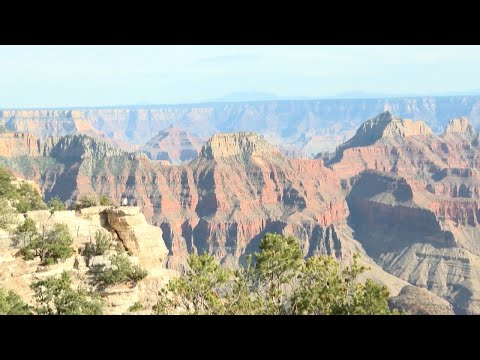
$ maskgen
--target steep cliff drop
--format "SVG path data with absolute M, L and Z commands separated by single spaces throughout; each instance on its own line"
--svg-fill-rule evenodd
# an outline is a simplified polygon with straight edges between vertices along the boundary
M 452 120 L 444 133 L 435 137 L 423 124 L 408 122 L 385 113 L 365 123 L 351 140 L 340 147 L 337 156 L 328 164 L 343 180 L 349 190 L 348 201 L 350 212 L 349 222 L 355 233 L 355 238 L 360 241 L 369 255 L 388 272 L 415 285 L 426 288 L 443 297 L 453 304 L 457 313 L 480 313 L 480 269 L 478 265 L 480 248 L 476 239 L 480 238 L 479 225 L 479 161 L 478 134 L 465 118 Z

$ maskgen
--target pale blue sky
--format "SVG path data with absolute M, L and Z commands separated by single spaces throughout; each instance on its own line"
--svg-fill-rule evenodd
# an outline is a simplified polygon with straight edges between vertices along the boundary
M 344 93 L 355 92 L 382 94 L 410 94 L 431 95 L 448 92 L 467 92 L 480 89 L 480 46 L 197 46 L 0 46 L 0 107 L 65 107 L 114 105 L 187 103 L 219 98 L 231 93 L 242 92 L 256 92 L 269 93 L 284 97 L 329 97 Z

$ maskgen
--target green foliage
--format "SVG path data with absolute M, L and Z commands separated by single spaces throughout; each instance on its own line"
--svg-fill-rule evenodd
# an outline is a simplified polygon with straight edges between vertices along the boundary
M 101 195 L 99 199 L 99 202 L 101 206 L 112 206 L 113 204 L 113 202 L 111 198 L 106 195 Z
M 16 188 L 12 183 L 13 180 L 15 180 L 12 173 L 7 169 L 2 166 L 0 166 L 0 198 L 11 199 L 15 198 L 16 194 Z
M 260 252 L 254 254 L 256 265 L 256 273 L 260 282 L 263 285 L 261 290 L 265 292 L 264 297 L 265 301 L 265 305 L 269 314 L 282 314 L 285 310 L 284 308 L 286 287 L 292 284 L 293 280 L 298 276 L 299 271 L 303 264 L 303 256 L 297 239 L 291 236 L 286 237 L 278 234 L 266 234 L 259 246 Z
M 57 211 L 65 211 L 66 209 L 65 205 L 61 200 L 59 196 L 54 196 L 56 197 L 52 197 L 48 203 L 48 206 L 50 210 L 51 214 L 52 214 Z
M 253 254 L 254 264 L 251 257 L 247 257 L 247 264 L 234 271 L 223 268 L 212 255 L 191 255 L 189 259 L 190 269 L 184 276 L 171 280 L 160 293 L 159 300 L 153 310 L 158 314 L 184 313 L 189 314 L 390 314 L 387 301 L 389 295 L 387 289 L 369 280 L 363 283 L 358 281 L 358 275 L 365 271 L 364 267 L 359 265 L 356 255 L 351 266 L 343 266 L 333 258 L 328 256 L 312 257 L 305 261 L 302 256 L 298 241 L 294 238 L 271 234 L 267 234 L 261 242 L 260 252 Z
M 134 313 L 137 312 L 141 311 L 145 309 L 141 302 L 136 302 L 131 306 L 129 307 L 128 312 Z
M 386 314 L 390 312 L 388 306 L 388 290 L 369 279 L 363 284 L 356 281 L 357 277 L 367 269 L 359 265 L 357 260 L 359 256 L 355 256 L 352 266 L 342 268 L 339 263 L 330 257 L 312 257 L 306 261 L 306 265 L 301 277 L 300 285 L 292 299 L 292 312 L 300 314 Z
M 111 266 L 102 265 L 94 271 L 95 279 L 100 285 L 106 286 L 124 283 L 131 281 L 132 282 L 137 282 L 145 278 L 149 273 L 138 266 L 133 266 L 128 258 L 123 254 L 117 254 L 110 257 Z
M 154 310 L 159 314 L 167 314 L 182 306 L 190 314 L 222 314 L 226 313 L 224 303 L 220 294 L 226 290 L 225 288 L 232 272 L 221 267 L 214 257 L 206 253 L 200 255 L 191 255 L 188 260 L 190 268 L 185 277 L 175 278 L 168 283 L 166 291 L 164 290 L 161 297 Z
M 23 181 L 17 190 L 17 199 L 18 199 L 16 207 L 20 213 L 25 213 L 32 210 L 43 210 L 47 208 L 39 193 L 29 184 L 24 182 Z
M 4 167 L 0 166 L 0 199 L 4 200 L 7 199 L 12 201 L 12 206 L 15 206 L 18 212 L 23 213 L 32 210 L 37 210 L 46 209 L 46 206 L 40 195 L 30 184 L 23 182 L 17 187 L 12 183 L 15 179 L 12 173 Z
M 10 231 L 11 227 L 15 224 L 15 210 L 11 207 L 9 203 L 6 199 L 0 198 L 0 229 L 4 229 L 5 230 Z
M 30 218 L 26 218 L 23 223 L 16 228 L 13 234 L 13 245 L 16 246 L 21 244 L 24 248 L 25 247 L 38 239 L 39 235 L 34 221 Z
M 65 260 L 73 254 L 74 250 L 72 246 L 73 242 L 73 239 L 66 224 L 56 224 L 53 229 L 45 233 L 37 236 L 32 239 L 32 241 L 21 249 L 21 253 L 26 259 L 30 259 L 38 255 L 44 265 L 50 265 L 59 260 Z
M 96 195 L 92 194 L 86 194 L 80 198 L 78 202 L 75 206 L 76 211 L 77 210 L 81 209 L 86 208 L 97 206 L 97 199 Z
M 29 307 L 26 303 L 23 302 L 19 295 L 10 290 L 7 294 L 1 287 L 0 290 L 0 315 L 27 315 L 31 314 Z
M 93 256 L 101 255 L 105 254 L 106 251 L 110 249 L 111 243 L 111 239 L 110 235 L 103 231 L 99 230 L 95 234 L 95 243 L 91 242 L 87 243 L 83 251 L 83 255 L 86 257 L 87 267 L 90 260 Z
M 76 290 L 72 288 L 71 277 L 67 272 L 63 272 L 59 278 L 51 277 L 35 282 L 31 286 L 35 293 L 35 296 L 38 306 L 35 310 L 36 314 L 47 315 L 102 315 L 103 303 L 97 296 L 90 294 L 83 290 Z

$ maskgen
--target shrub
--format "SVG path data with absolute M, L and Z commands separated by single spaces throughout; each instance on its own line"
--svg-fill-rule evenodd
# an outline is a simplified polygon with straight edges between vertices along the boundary
M 0 228 L 5 230 L 10 231 L 11 227 L 15 224 L 15 209 L 12 208 L 9 203 L 6 199 L 0 198 Z
M 149 273 L 138 266 L 133 266 L 128 258 L 122 254 L 117 254 L 110 257 L 111 266 L 106 266 L 104 265 L 100 267 L 94 272 L 96 281 L 100 284 L 106 286 L 124 283 L 131 281 L 133 282 L 137 282 L 145 278 Z
M 35 293 L 35 297 L 38 305 L 35 309 L 36 314 L 57 315 L 101 315 L 104 304 L 97 295 L 90 294 L 83 290 L 74 290 L 71 286 L 71 277 L 67 272 L 63 272 L 59 278 L 54 277 L 50 277 L 46 279 L 35 282 L 31 286 Z
M 17 195 L 18 201 L 16 206 L 17 210 L 21 213 L 25 213 L 32 210 L 43 210 L 47 208 L 43 200 L 40 195 L 29 183 L 23 182 L 17 191 Z
M 93 194 L 87 194 L 83 196 L 79 199 L 79 200 L 75 207 L 76 210 L 97 206 L 97 197 Z
M 90 261 L 91 257 L 105 254 L 106 251 L 110 249 L 111 243 L 111 236 L 103 231 L 99 230 L 95 234 L 95 243 L 92 242 L 86 243 L 82 254 L 86 257 L 87 267 Z
M 15 179 L 13 175 L 10 170 L 7 169 L 2 166 L 0 166 L 0 197 L 2 198 L 11 199 L 15 198 L 16 194 L 16 187 L 11 183 Z
M 139 302 L 135 302 L 132 306 L 129 307 L 128 311 L 132 313 L 141 311 L 145 309 L 143 305 Z
M 17 227 L 13 234 L 13 242 L 14 246 L 21 244 L 25 247 L 35 241 L 39 236 L 35 223 L 31 218 L 26 218 L 22 224 Z
M 31 314 L 29 307 L 26 303 L 24 303 L 20 296 L 12 291 L 10 291 L 7 293 L 0 287 L 0 315 L 27 315 Z
M 105 206 L 112 206 L 113 204 L 113 202 L 111 198 L 106 195 L 101 195 L 99 201 L 100 205 Z
M 56 224 L 53 229 L 44 234 L 33 239 L 31 243 L 21 248 L 21 253 L 26 259 L 30 259 L 38 255 L 44 265 L 50 265 L 59 260 L 65 260 L 73 254 L 74 250 L 72 247 L 73 239 L 66 224 Z
M 65 211 L 66 209 L 65 204 L 61 201 L 60 197 L 56 196 L 52 198 L 51 198 L 49 202 L 48 201 L 48 206 L 50 209 L 50 211 L 52 214 L 57 211 Z

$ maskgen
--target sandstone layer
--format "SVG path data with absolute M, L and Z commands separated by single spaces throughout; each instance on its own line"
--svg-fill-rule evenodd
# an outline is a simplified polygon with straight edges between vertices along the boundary
M 187 131 L 176 127 L 170 126 L 170 127 L 159 132 L 156 136 L 151 139 L 143 146 L 139 148 L 139 151 L 144 152 L 151 160 L 163 160 L 175 164 L 179 164 L 190 161 L 197 156 L 205 142 L 204 140 L 193 135 Z

